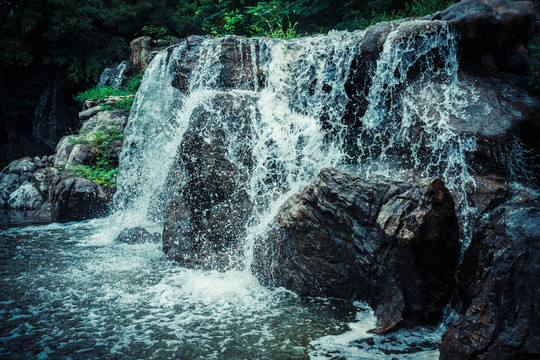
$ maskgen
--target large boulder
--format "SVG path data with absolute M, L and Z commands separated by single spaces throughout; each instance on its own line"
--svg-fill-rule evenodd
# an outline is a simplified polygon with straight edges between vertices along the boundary
M 51 205 L 52 219 L 55 222 L 62 222 L 79 221 L 99 217 L 105 215 L 107 211 L 108 203 L 109 198 L 105 191 L 97 184 L 87 179 L 81 177 L 64 175 L 57 177 L 51 185 L 49 193 L 49 200 Z
M 443 309 L 452 293 L 460 253 L 459 230 L 452 198 L 441 180 L 417 180 L 409 182 L 367 180 L 333 169 L 324 169 L 312 184 L 292 197 L 282 206 L 273 228 L 265 239 L 256 246 L 253 269 L 264 284 L 286 287 L 302 295 L 366 300 L 374 309 L 379 322 L 376 332 L 382 333 L 403 325 L 434 324 L 441 318 Z
M 460 41 L 466 52 L 492 51 L 501 49 L 518 41 L 526 40 L 533 32 L 535 28 L 534 2 L 527 0 L 463 0 L 443 11 L 430 16 L 431 19 L 446 21 L 456 29 L 460 35 Z
M 251 167 L 250 126 L 254 112 L 250 110 L 255 98 L 248 96 L 239 96 L 228 94 L 219 94 L 201 104 L 194 110 L 178 151 L 177 167 L 171 174 L 169 189 L 175 192 L 167 208 L 163 234 L 163 247 L 168 258 L 181 262 L 184 266 L 223 269 L 232 266 L 237 245 L 245 235 L 245 224 L 251 212 L 251 204 L 246 189 Z
M 540 301 L 538 294 L 540 283 L 540 215 L 538 198 L 535 194 L 521 190 L 516 192 L 511 200 L 496 207 L 486 213 L 486 218 L 475 232 L 471 244 L 465 253 L 458 277 L 458 289 L 459 299 L 462 303 L 462 316 L 444 335 L 440 346 L 441 358 L 445 360 L 492 359 L 536 359 L 540 353 Z

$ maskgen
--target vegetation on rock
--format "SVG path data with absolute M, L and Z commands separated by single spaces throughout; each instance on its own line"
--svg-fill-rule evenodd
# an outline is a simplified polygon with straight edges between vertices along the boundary
M 66 173 L 81 176 L 93 181 L 102 186 L 107 187 L 116 187 L 116 175 L 118 172 L 118 166 L 111 160 L 110 152 L 112 145 L 115 140 L 122 139 L 123 135 L 118 129 L 113 128 L 106 131 L 98 131 L 88 135 L 83 132 L 78 135 L 71 135 L 70 140 L 70 144 L 74 145 L 79 144 L 87 145 L 97 148 L 97 154 L 95 164 L 91 165 L 78 165 L 65 170 Z

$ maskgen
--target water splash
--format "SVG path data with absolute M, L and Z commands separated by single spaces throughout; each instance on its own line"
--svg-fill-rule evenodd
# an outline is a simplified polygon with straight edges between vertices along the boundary
M 227 114 L 212 104 L 213 99 L 229 93 L 232 97 L 256 99 L 250 107 L 248 136 L 237 134 L 235 127 L 224 127 L 227 159 L 247 174 L 246 189 L 253 208 L 247 224 L 246 237 L 241 252 L 240 267 L 250 269 L 254 242 L 264 235 L 284 200 L 313 180 L 322 167 L 337 167 L 369 176 L 377 175 L 410 177 L 411 170 L 424 177 L 441 177 L 458 199 L 465 224 L 470 215 L 464 188 L 474 182 L 466 162 L 467 154 L 475 150 L 475 138 L 462 136 L 452 126 L 453 118 L 465 119 L 468 104 L 475 100 L 474 92 L 459 81 L 455 36 L 444 22 L 406 21 L 392 26 L 374 66 L 366 107 L 354 121 L 359 127 L 353 151 L 345 144 L 350 131 L 344 120 L 348 107 L 359 106 L 346 90 L 352 74 L 352 63 L 363 56 L 361 46 L 366 32 L 331 32 L 326 36 L 307 37 L 288 41 L 264 38 L 248 39 L 233 37 L 220 38 L 191 38 L 158 54 L 149 66 L 136 99 L 125 134 L 125 143 L 121 158 L 119 186 L 115 201 L 123 226 L 128 222 L 162 228 L 165 208 L 171 195 L 166 185 L 174 165 L 178 175 L 183 173 L 177 152 L 187 129 L 202 109 L 218 120 Z M 242 165 L 244 148 L 251 158 L 249 167 Z

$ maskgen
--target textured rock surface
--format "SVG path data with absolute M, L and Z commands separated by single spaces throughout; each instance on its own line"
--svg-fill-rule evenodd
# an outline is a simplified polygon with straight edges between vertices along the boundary
M 378 319 L 378 332 L 385 332 L 398 326 L 422 323 L 434 323 L 440 319 L 442 312 L 453 290 L 460 249 L 458 225 L 452 198 L 440 180 L 410 183 L 365 180 L 333 169 L 322 170 L 314 183 L 292 197 L 282 206 L 274 228 L 265 240 L 261 241 L 256 251 L 254 269 L 264 283 L 288 288 L 302 295 L 335 297 L 366 300 L 371 304 Z
M 124 243 L 133 244 L 149 242 L 158 242 L 162 239 L 159 233 L 153 233 L 153 234 L 149 232 L 145 229 L 141 227 L 135 227 L 133 228 L 127 228 L 123 230 L 116 236 L 115 241 Z
M 49 199 L 51 206 L 52 220 L 55 222 L 62 222 L 79 221 L 106 215 L 108 197 L 104 190 L 97 184 L 87 179 L 74 176 L 58 176 L 51 185 L 49 193 Z
M 163 235 L 163 248 L 168 257 L 190 267 L 225 268 L 230 265 L 230 256 L 234 257 L 235 247 L 245 234 L 245 223 L 251 212 L 251 205 L 245 189 L 251 162 L 251 150 L 249 146 L 251 117 L 255 115 L 248 109 L 254 98 L 241 96 L 217 95 L 195 109 L 178 152 L 179 156 L 177 171 L 171 175 L 172 183 L 170 187 L 175 193 L 167 209 Z M 226 132 L 235 134 L 235 141 L 225 137 Z M 215 116 L 215 108 L 220 109 L 221 116 Z M 234 163 L 230 157 L 235 157 Z
M 493 209 L 475 232 L 471 245 L 466 251 L 458 276 L 458 288 L 459 298 L 463 305 L 464 314 L 444 335 L 440 346 L 441 358 L 445 360 L 492 359 L 536 359 L 540 353 L 540 301 L 538 290 L 540 283 L 540 214 L 538 196 L 524 191 L 517 191 L 511 200 Z
M 509 0 L 464 0 L 430 18 L 437 20 L 444 20 L 456 28 L 461 36 L 461 41 L 466 51 L 475 51 L 500 49 L 516 41 L 526 39 L 532 34 L 535 25 L 534 6 L 532 1 L 522 0 L 515 1 Z

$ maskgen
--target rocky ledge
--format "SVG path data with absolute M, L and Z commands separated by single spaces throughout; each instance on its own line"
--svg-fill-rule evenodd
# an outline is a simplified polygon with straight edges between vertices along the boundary
M 267 238 L 260 241 L 255 252 L 254 270 L 265 284 L 285 287 L 302 295 L 334 297 L 367 301 L 375 310 L 378 321 L 377 333 L 383 333 L 399 327 L 421 324 L 433 324 L 440 320 L 444 308 L 453 292 L 460 251 L 458 223 L 452 198 L 440 179 L 405 182 L 367 180 L 333 169 L 325 169 L 312 184 L 292 197 L 283 205 Z

